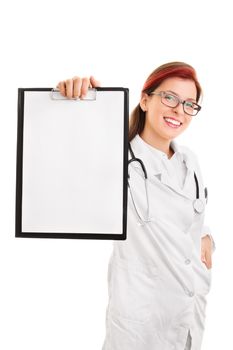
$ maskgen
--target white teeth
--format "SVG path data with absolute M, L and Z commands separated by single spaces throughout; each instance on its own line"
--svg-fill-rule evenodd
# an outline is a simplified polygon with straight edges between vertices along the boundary
M 180 122 L 173 119 L 172 119 L 165 117 L 164 119 L 168 121 L 168 122 L 173 124 L 176 125 L 180 125 L 181 123 Z

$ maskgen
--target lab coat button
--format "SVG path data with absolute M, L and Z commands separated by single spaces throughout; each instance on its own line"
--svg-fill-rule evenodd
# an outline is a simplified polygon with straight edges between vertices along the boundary
M 185 292 L 189 297 L 193 297 L 194 295 L 194 293 L 186 288 L 185 287 Z
M 185 265 L 186 263 L 187 265 L 191 263 L 191 260 L 190 259 L 186 259 L 185 261 Z

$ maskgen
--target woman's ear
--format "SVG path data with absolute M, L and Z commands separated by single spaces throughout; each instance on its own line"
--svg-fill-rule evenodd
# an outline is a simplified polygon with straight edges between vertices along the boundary
M 140 105 L 141 109 L 145 112 L 147 111 L 147 106 L 148 96 L 147 94 L 142 92 L 141 94 Z

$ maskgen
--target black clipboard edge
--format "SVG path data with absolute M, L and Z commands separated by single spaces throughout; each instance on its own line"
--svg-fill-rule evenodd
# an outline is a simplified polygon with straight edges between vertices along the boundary
M 123 232 L 118 234 L 92 234 L 68 233 L 22 232 L 22 185 L 23 163 L 23 137 L 24 95 L 24 91 L 52 91 L 53 88 L 18 88 L 18 114 L 17 137 L 17 148 L 16 171 L 16 195 L 15 218 L 15 237 L 26 238 L 39 238 L 80 239 L 113 240 L 127 240 L 127 217 L 128 187 L 127 183 L 128 171 L 128 138 L 129 118 L 128 120 L 129 112 L 129 89 L 120 87 L 96 87 L 97 91 L 124 91 L 124 126 L 123 145 L 124 143 L 123 152 L 123 157 L 124 161 L 123 170 L 123 209 L 122 224 Z
M 22 185 L 23 163 L 23 126 L 24 118 L 23 120 L 24 110 L 24 89 L 20 88 L 18 90 L 18 113 L 17 136 L 17 148 L 16 171 L 16 195 L 15 218 L 15 234 L 16 238 L 21 236 L 22 218 Z

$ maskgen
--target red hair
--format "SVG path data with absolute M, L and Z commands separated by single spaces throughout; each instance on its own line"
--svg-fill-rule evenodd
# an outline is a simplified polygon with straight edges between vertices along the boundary
M 197 96 L 196 101 L 198 102 L 200 98 L 202 91 L 201 87 L 197 78 L 196 72 L 193 67 L 183 62 L 172 62 L 160 66 L 151 73 L 147 79 L 143 87 L 142 92 L 151 92 L 155 89 L 166 79 L 172 77 L 177 77 L 194 81 L 197 91 Z

